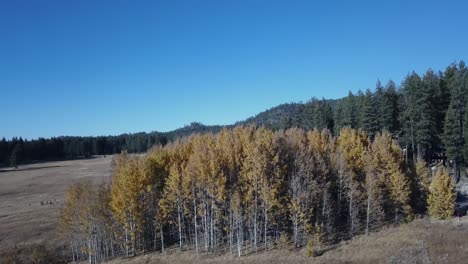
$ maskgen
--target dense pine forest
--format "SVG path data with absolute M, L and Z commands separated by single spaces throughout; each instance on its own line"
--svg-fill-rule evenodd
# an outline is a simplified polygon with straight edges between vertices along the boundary
M 195 255 L 214 252 L 229 253 L 241 256 L 288 245 L 298 248 L 305 247 L 308 255 L 316 255 L 321 249 L 359 234 L 366 234 L 385 225 L 404 223 L 427 213 L 439 219 L 451 219 L 455 209 L 455 183 L 459 178 L 466 159 L 465 142 L 468 114 L 465 110 L 468 79 L 467 67 L 462 63 L 450 65 L 444 72 L 427 71 L 422 77 L 413 72 L 407 76 L 398 88 L 392 80 L 383 86 L 379 81 L 374 91 L 359 92 L 338 100 L 312 100 L 305 104 L 288 104 L 279 106 L 233 126 L 194 133 L 185 137 L 166 140 L 165 144 L 145 144 L 149 150 L 146 155 L 131 155 L 130 151 L 144 151 L 121 147 L 112 164 L 113 173 L 109 184 L 75 183 L 69 190 L 60 215 L 61 229 L 68 239 L 71 258 L 98 262 L 117 256 L 131 256 L 150 251 L 164 252 L 168 247 L 176 247 L 182 250 L 192 250 Z
M 351 91 L 346 97 L 335 100 L 318 99 L 314 98 L 306 103 L 293 103 L 280 105 L 246 120 L 227 127 L 231 128 L 237 125 L 255 124 L 275 130 L 295 127 L 307 130 L 328 128 L 335 136 L 343 127 L 360 128 L 366 131 L 372 139 L 376 132 L 383 130 L 390 131 L 405 150 L 405 158 L 424 158 L 429 164 L 434 159 L 450 160 L 455 172 L 459 175 L 460 168 L 468 154 L 463 145 L 467 136 L 464 132 L 468 115 L 465 111 L 468 76 L 464 62 L 450 64 L 442 73 L 429 70 L 421 76 L 414 72 L 407 75 L 399 86 L 392 81 L 383 84 L 378 81 L 374 90 L 359 91 L 354 95 Z M 60 137 L 48 139 L 25 140 L 20 138 L 14 138 L 10 140 L 0 139 L 0 164 L 16 166 L 18 164 L 34 161 L 77 158 L 98 155 L 120 153 L 123 149 L 129 153 L 141 153 L 156 145 L 163 145 L 180 137 L 187 136 L 192 133 L 219 132 L 223 126 L 205 126 L 196 122 L 186 127 L 170 132 L 162 133 L 158 132 L 127 134 L 116 136 L 94 137 Z

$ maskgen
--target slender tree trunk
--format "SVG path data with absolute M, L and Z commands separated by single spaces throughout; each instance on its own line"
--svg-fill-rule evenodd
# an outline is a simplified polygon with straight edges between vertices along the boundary
M 350 226 L 351 236 L 355 235 L 354 234 L 354 225 L 353 208 L 353 196 L 351 193 L 350 197 L 349 210 L 350 222 Z
M 237 241 L 238 255 L 240 258 L 241 254 L 241 248 L 242 240 L 241 242 L 242 237 L 241 232 L 242 226 L 241 217 L 239 216 L 240 212 L 238 212 L 237 214 L 236 212 L 236 216 L 237 232 Z
M 208 222 L 207 224 L 208 218 L 208 213 L 206 201 L 204 201 L 203 204 L 204 204 L 204 208 L 203 225 L 203 232 L 205 248 L 205 252 L 209 251 L 208 250 L 209 237 L 208 234 Z
M 255 193 L 254 206 L 254 229 L 253 233 L 254 237 L 254 249 L 257 254 L 257 209 L 258 211 L 257 204 L 257 183 L 256 185 Z
M 408 164 L 408 151 L 409 153 L 408 149 L 408 145 L 406 143 L 405 148 L 405 163 Z
M 230 253 L 233 254 L 233 230 L 234 226 L 233 225 L 233 219 L 232 206 L 230 206 L 229 209 L 229 226 L 230 224 L 229 233 L 229 237 Z M 231 201 L 232 203 L 232 200 Z
M 70 234 L 70 240 L 71 242 L 70 245 L 71 243 L 72 257 L 74 263 L 76 260 L 75 255 L 74 242 Z
M 293 216 L 293 231 L 294 247 L 296 248 L 298 247 L 297 243 L 298 237 L 298 224 L 297 213 L 294 213 Z
M 136 254 L 136 234 L 135 225 L 133 221 L 132 220 L 131 230 L 131 234 L 132 250 L 132 256 L 135 256 Z
M 195 195 L 193 199 L 194 213 L 194 221 L 195 237 L 195 243 L 196 253 L 198 257 L 198 251 L 199 253 L 198 246 L 198 239 L 197 222 L 197 213 L 196 204 Z
M 214 202 L 212 198 L 211 206 L 211 210 L 210 214 L 211 218 L 210 223 L 210 231 L 211 240 L 210 238 L 211 244 L 211 251 L 215 250 L 214 249 L 214 217 Z
M 115 256 L 114 243 L 113 236 L 115 235 L 111 234 L 110 239 L 111 255 L 113 259 Z
M 422 159 L 422 156 L 421 145 L 419 142 L 417 145 L 417 155 L 418 159 Z
M 129 228 L 125 227 L 125 249 L 126 257 L 130 256 L 129 255 L 128 239 L 128 229 Z
M 160 224 L 160 232 L 161 246 L 161 250 L 163 254 L 165 252 L 164 245 L 164 240 L 163 227 L 163 223 L 161 219 Z
M 87 243 L 88 249 L 88 262 L 91 264 L 92 264 L 92 254 L 91 256 L 92 248 L 91 241 L 89 238 Z
M 179 238 L 179 247 L 182 252 L 182 231 L 181 216 L 181 212 L 180 203 L 178 199 L 178 222 Z
M 267 223 L 268 218 L 266 206 L 265 205 L 264 213 L 265 217 L 264 230 L 264 237 L 265 249 L 265 253 L 267 250 Z
M 370 197 L 368 194 L 367 201 L 367 208 L 366 225 L 366 235 L 369 235 L 369 229 L 370 213 Z

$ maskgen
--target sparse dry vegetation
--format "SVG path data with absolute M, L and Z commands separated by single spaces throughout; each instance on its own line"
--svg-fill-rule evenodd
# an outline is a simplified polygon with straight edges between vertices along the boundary
M 108 262 L 112 264 L 131 264 L 144 263 L 148 264 L 157 263 L 165 264 L 182 263 L 242 263 L 247 264 L 252 263 L 269 264 L 290 263 L 299 264 L 304 263 L 333 264 L 356 263 L 369 264 L 382 263 L 386 264 L 427 263 L 432 264 L 445 263 L 452 264 L 466 263 L 468 256 L 468 218 L 465 217 L 461 227 L 457 227 L 455 221 L 431 221 L 427 219 L 419 219 L 407 224 L 396 227 L 386 227 L 377 232 L 373 232 L 368 236 L 364 235 L 358 236 L 349 241 L 344 241 L 336 245 L 324 249 L 317 257 L 307 257 L 306 249 L 274 249 L 266 253 L 252 254 L 240 258 L 229 254 L 202 254 L 197 258 L 192 251 L 179 252 L 175 249 L 169 250 L 164 254 L 150 254 L 133 258 L 121 258 Z

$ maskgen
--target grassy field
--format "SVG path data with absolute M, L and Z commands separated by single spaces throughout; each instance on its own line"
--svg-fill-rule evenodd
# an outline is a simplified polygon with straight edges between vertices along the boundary
M 40 243 L 49 245 L 60 244 L 60 239 L 57 232 L 57 216 L 66 191 L 69 185 L 76 181 L 87 180 L 98 183 L 109 179 L 111 167 L 111 156 L 82 160 L 51 162 L 20 166 L 17 171 L 5 169 L 0 170 L 0 251 L 16 246 L 26 246 Z

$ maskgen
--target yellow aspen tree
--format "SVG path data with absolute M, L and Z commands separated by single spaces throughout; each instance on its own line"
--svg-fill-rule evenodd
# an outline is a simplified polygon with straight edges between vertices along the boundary
M 361 212 L 364 206 L 363 201 L 365 198 L 365 164 L 366 154 L 370 146 L 370 141 L 368 136 L 364 131 L 351 129 L 352 128 L 345 127 L 340 132 L 338 140 L 338 149 L 345 163 L 344 184 L 345 182 L 349 206 L 348 208 L 350 232 L 352 236 L 355 232 L 356 228 L 358 227 L 361 216 Z
M 209 148 L 209 158 L 210 162 L 209 171 L 211 180 L 210 181 L 210 185 L 208 189 L 208 196 L 211 197 L 210 212 L 210 246 L 212 252 L 216 246 L 217 248 L 218 234 L 222 233 L 222 226 L 218 226 L 223 224 L 222 219 L 223 219 L 222 215 L 226 199 L 226 186 L 227 182 L 226 160 L 223 154 L 223 149 L 218 143 L 217 136 L 210 135 L 211 138 Z
M 434 176 L 430 185 L 428 198 L 429 214 L 433 217 L 437 219 L 445 219 L 443 220 L 451 219 L 454 213 L 455 209 L 456 196 L 455 185 L 454 180 L 450 177 L 445 169 L 439 169 Z
M 243 231 L 243 227 L 242 223 L 243 219 L 242 214 L 242 198 L 241 198 L 238 190 L 234 190 L 232 193 L 230 207 L 231 205 L 233 222 L 232 226 L 233 232 L 234 234 L 234 229 L 236 234 L 237 250 L 237 255 L 240 257 L 242 254 L 243 235 L 244 235 Z
M 187 197 L 190 193 L 186 184 L 184 184 L 186 167 L 191 151 L 191 144 L 186 140 L 176 140 L 175 142 L 165 147 L 167 149 L 169 157 L 168 172 L 168 176 L 165 182 L 164 190 L 164 194 L 159 203 L 161 207 L 162 218 L 169 219 L 169 224 L 176 222 L 178 227 L 179 249 L 182 250 L 183 246 L 183 220 L 186 210 L 186 203 Z
M 276 213 L 271 210 L 277 206 L 279 201 L 278 196 L 278 176 L 275 170 L 278 162 L 278 158 L 273 147 L 273 132 L 261 126 L 255 131 L 253 140 L 246 157 L 244 171 L 252 187 L 253 205 L 254 249 L 257 250 L 259 228 L 263 220 L 263 238 L 266 251 L 268 242 L 268 223 L 273 221 Z M 263 211 L 263 219 L 260 219 L 260 215 L 259 211 Z
M 126 255 L 130 254 L 135 255 L 137 250 L 136 245 L 144 226 L 144 215 L 152 185 L 152 181 L 151 174 L 146 165 L 144 159 L 133 156 L 128 156 L 124 162 L 118 163 L 116 170 L 114 170 L 111 181 L 111 205 L 117 220 L 123 225 L 126 253 Z
M 366 158 L 366 165 L 365 169 L 366 173 L 365 183 L 366 193 L 366 234 L 369 234 L 370 229 L 374 226 L 380 224 L 385 218 L 385 210 L 389 200 L 391 200 L 390 193 L 387 186 L 391 173 L 385 160 L 387 143 L 382 139 L 381 134 L 378 133 L 375 137 L 370 149 L 367 153 Z
M 331 232 L 334 225 L 333 220 L 334 215 L 332 212 L 334 205 L 333 196 L 332 198 L 333 190 L 330 189 L 335 185 L 335 174 L 333 170 L 333 160 L 336 149 L 335 139 L 327 128 L 320 131 L 316 129 L 307 133 L 309 145 L 309 151 L 312 155 L 314 160 L 315 180 L 318 187 L 316 195 L 315 212 L 316 210 L 315 229 L 317 229 L 317 225 L 321 225 L 321 231 L 323 238 L 329 233 Z
M 79 260 L 79 256 L 85 256 L 90 263 L 96 263 L 109 258 L 109 251 L 113 252 L 112 237 L 112 226 L 110 226 L 112 220 L 110 214 L 108 189 L 106 184 L 94 185 L 88 182 L 81 182 L 71 185 L 67 192 L 64 206 L 61 210 L 59 221 L 63 231 L 66 233 L 70 241 L 72 252 L 72 257 L 75 261 Z
M 70 247 L 72 251 L 72 255 L 73 261 L 77 261 L 80 247 L 78 238 L 76 237 L 80 235 L 80 228 L 78 220 L 80 216 L 80 199 L 84 190 L 82 188 L 81 184 L 72 184 L 66 193 L 64 204 L 60 211 L 59 222 L 61 230 L 67 235 L 70 243 Z
M 199 249 L 199 239 L 203 241 L 205 249 L 207 252 L 209 247 L 208 224 L 208 218 L 209 210 L 208 206 L 209 202 L 209 198 L 207 194 L 207 188 L 211 179 L 209 176 L 210 171 L 209 170 L 210 159 L 209 154 L 209 142 L 210 138 L 206 135 L 195 134 L 190 137 L 193 148 L 193 152 L 188 161 L 186 169 L 186 186 L 191 188 L 191 197 L 195 238 L 195 248 L 198 255 Z M 199 217 L 201 222 L 199 224 Z M 201 232 L 199 236 L 199 231 Z
M 310 201 L 310 189 L 306 188 L 310 185 L 306 184 L 308 172 L 307 164 L 309 164 L 307 157 L 309 156 L 307 135 L 302 129 L 292 128 L 284 131 L 284 143 L 289 159 L 289 166 L 288 193 L 290 198 L 288 207 L 290 216 L 293 226 L 293 240 L 295 248 L 303 245 L 303 241 L 305 238 L 305 231 L 308 223 L 307 215 L 307 208 L 306 208 Z
M 393 210 L 393 215 L 396 221 L 402 218 L 409 221 L 413 216 L 413 214 L 410 202 L 411 194 L 410 180 L 403 170 L 403 162 L 404 158 L 401 148 L 395 140 L 393 140 L 391 134 L 387 132 L 377 134 L 372 145 L 372 154 L 377 162 L 377 168 L 383 176 L 390 194 L 390 197 L 392 202 L 391 206 Z
M 152 199 L 153 197 L 152 205 L 152 209 L 154 216 L 154 240 L 153 245 L 156 250 L 157 238 L 157 231 L 159 228 L 159 236 L 161 247 L 161 251 L 164 252 L 164 223 L 166 220 L 166 215 L 163 211 L 161 202 L 163 198 L 164 187 L 166 179 L 168 178 L 170 166 L 170 158 L 169 151 L 165 148 L 159 146 L 152 149 L 149 153 L 147 158 L 148 162 L 152 175 L 153 181 Z
M 238 133 L 240 126 L 232 130 L 224 129 L 216 135 L 216 145 L 218 161 L 223 163 L 223 167 L 225 182 L 225 201 L 224 208 L 228 211 L 228 215 L 224 217 L 225 221 L 224 226 L 225 226 L 224 230 L 228 233 L 229 241 L 229 248 L 232 255 L 234 248 L 234 234 L 238 229 L 234 213 L 233 195 L 233 191 L 239 187 L 238 180 L 243 158 L 242 151 L 242 145 L 239 139 Z M 238 215 L 242 212 L 238 211 Z

